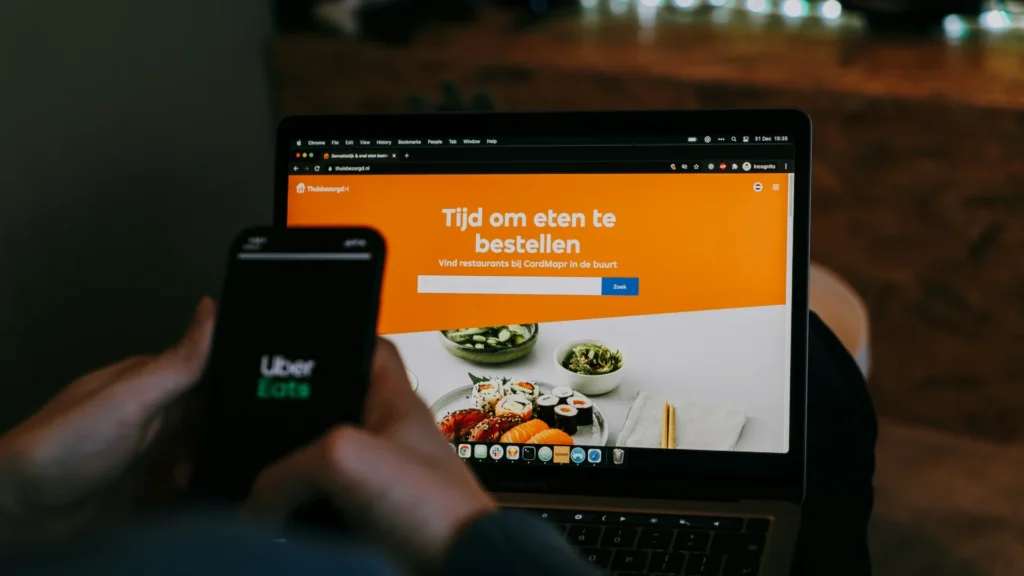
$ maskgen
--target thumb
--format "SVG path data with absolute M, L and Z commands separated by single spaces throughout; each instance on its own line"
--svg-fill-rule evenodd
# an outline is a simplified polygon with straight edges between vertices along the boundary
M 384 489 L 379 479 L 409 474 L 406 463 L 390 446 L 365 431 L 351 427 L 338 427 L 318 441 L 299 450 L 264 470 L 254 484 L 243 510 L 251 517 L 270 522 L 282 522 L 295 509 L 321 495 L 328 496 L 344 509 L 347 504 L 372 502 L 374 490 Z M 373 468 L 373 472 L 367 478 L 366 468 Z
M 124 397 L 147 411 L 161 408 L 188 390 L 199 380 L 209 358 L 215 318 L 215 305 L 212 299 L 204 297 L 197 306 L 192 322 L 181 339 L 150 362 L 140 367 L 133 374 L 125 375 Z
M 185 369 L 191 374 L 198 377 L 204 368 L 209 355 L 215 318 L 215 305 L 212 299 L 204 296 L 197 305 L 193 318 L 183 337 L 173 346 L 163 353 L 158 360 L 179 368 Z

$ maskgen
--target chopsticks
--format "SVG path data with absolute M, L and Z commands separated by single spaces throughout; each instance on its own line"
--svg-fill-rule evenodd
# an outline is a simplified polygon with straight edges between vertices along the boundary
M 663 413 L 662 432 L 661 448 L 674 449 L 675 447 L 676 430 L 675 415 L 675 406 L 665 401 Z

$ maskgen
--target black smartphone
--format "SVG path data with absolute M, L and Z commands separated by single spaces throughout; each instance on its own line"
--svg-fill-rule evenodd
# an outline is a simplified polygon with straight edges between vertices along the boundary
M 380 293 L 385 257 L 385 242 L 377 232 L 364 228 L 258 228 L 246 230 L 233 242 L 217 319 L 210 361 L 198 390 L 201 402 L 191 492 L 199 499 L 216 503 L 236 503 L 244 500 L 262 469 L 318 438 L 337 424 L 360 422 L 368 386 L 375 345 Z

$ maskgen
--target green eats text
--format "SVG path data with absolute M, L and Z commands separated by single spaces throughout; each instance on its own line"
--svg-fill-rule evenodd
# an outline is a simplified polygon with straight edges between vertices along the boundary
M 310 396 L 310 386 L 308 382 L 289 380 L 291 381 L 278 381 L 267 378 L 261 378 L 258 383 L 257 392 L 257 397 L 261 399 L 284 400 L 307 400 Z

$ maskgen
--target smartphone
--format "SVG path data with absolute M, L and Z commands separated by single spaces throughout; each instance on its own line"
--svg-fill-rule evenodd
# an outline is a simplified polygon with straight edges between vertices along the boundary
M 261 470 L 342 423 L 359 423 L 368 386 L 375 343 L 386 243 L 376 231 L 364 228 L 260 228 L 243 231 L 232 244 L 215 330 L 210 361 L 199 387 L 200 421 L 191 486 L 194 497 L 219 503 L 243 502 Z

